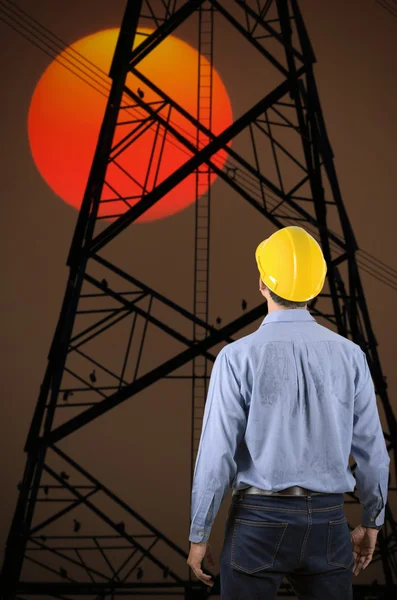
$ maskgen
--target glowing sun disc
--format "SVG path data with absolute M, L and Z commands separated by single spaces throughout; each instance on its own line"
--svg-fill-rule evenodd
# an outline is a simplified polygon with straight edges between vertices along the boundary
M 36 165 L 42 177 L 55 193 L 71 206 L 80 209 L 105 109 L 111 81 L 107 76 L 120 29 L 114 28 L 97 32 L 74 43 L 54 60 L 43 73 L 33 93 L 28 116 L 28 132 L 31 150 Z M 111 221 L 137 202 L 142 195 L 143 186 L 148 191 L 165 179 L 193 155 L 169 133 L 163 138 L 164 130 L 159 130 L 151 172 L 147 175 L 148 166 L 158 126 L 153 122 L 151 127 L 126 148 L 107 169 L 98 216 Z M 193 116 L 197 116 L 198 52 L 188 44 L 171 34 L 137 65 L 140 72 Z M 136 222 L 151 221 L 169 216 L 182 210 L 194 202 L 196 197 L 196 179 L 193 173 L 141 216 Z M 213 68 L 212 131 L 216 136 L 232 123 L 232 112 L 229 97 L 218 73 Z M 120 124 L 145 116 L 143 108 L 120 111 L 113 146 L 131 131 L 132 124 Z M 172 109 L 170 118 L 173 126 L 194 144 L 196 143 L 196 128 Z M 141 88 L 145 103 L 152 103 L 155 111 L 159 97 L 130 73 L 127 78 L 127 86 L 135 92 Z M 220 151 L 211 159 L 221 168 L 225 164 L 226 152 Z M 209 122 L 204 109 L 205 103 L 202 94 L 201 122 L 207 127 Z M 134 48 L 145 39 L 147 35 L 137 35 Z M 209 62 L 201 55 L 201 63 L 206 65 L 209 74 Z M 95 64 L 103 73 L 85 61 L 79 54 Z M 166 106 L 159 114 L 165 119 L 168 110 Z M 163 150 L 158 170 L 156 162 L 160 155 L 163 140 Z M 150 35 L 151 29 L 141 29 L 142 33 Z M 211 174 L 211 185 L 217 175 Z M 82 79 L 89 79 L 90 86 Z M 204 185 L 200 193 L 206 192 Z M 208 143 L 203 138 L 200 143 Z M 202 83 L 205 77 L 203 68 Z M 121 200 L 120 195 L 128 200 Z

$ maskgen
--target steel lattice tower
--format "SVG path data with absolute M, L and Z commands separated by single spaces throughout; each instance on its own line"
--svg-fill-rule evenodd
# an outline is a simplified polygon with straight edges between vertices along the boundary
M 342 199 L 313 73 L 314 53 L 296 0 L 165 0 L 159 2 L 128 0 L 110 72 L 112 84 L 93 162 L 67 262 L 70 272 L 44 378 L 25 447 L 26 466 L 8 539 L 0 582 L 2 600 L 24 596 L 67 598 L 83 595 L 106 599 L 121 596 L 184 594 L 185 598 L 205 598 L 207 590 L 196 580 L 192 582 L 186 553 L 59 447 L 63 439 L 191 361 L 192 365 L 192 424 L 191 463 L 193 473 L 208 376 L 207 367 L 215 358 L 210 349 L 220 343 L 233 341 L 233 335 L 267 314 L 264 302 L 218 329 L 208 324 L 209 273 L 210 177 L 214 173 L 254 208 L 259 216 L 279 228 L 300 222 L 319 240 L 329 269 L 323 292 L 308 306 L 311 312 L 365 350 L 377 394 L 383 405 L 390 432 L 385 434 L 388 450 L 393 450 L 397 432 L 356 261 L 357 243 Z M 196 177 L 196 210 L 194 308 L 192 312 L 176 304 L 104 257 L 103 251 L 129 225 L 190 175 Z M 213 56 L 214 18 L 224 19 L 256 50 L 260 59 L 278 71 L 280 84 L 264 93 L 262 98 L 218 136 L 211 133 L 212 73 Z M 186 20 L 198 16 L 200 59 L 196 116 L 190 114 L 139 71 L 139 63 Z M 111 184 L 112 168 L 123 168 L 122 155 L 149 126 L 157 132 L 139 195 L 132 166 L 127 176 L 134 185 L 134 194 L 120 194 Z M 148 325 L 155 326 L 185 345 L 186 349 L 143 375 L 137 376 Z M 119 348 L 120 372 L 100 362 L 92 342 L 119 321 L 130 317 L 131 323 L 128 350 Z M 94 513 L 112 535 L 91 535 L 89 540 L 80 534 L 77 520 L 73 536 L 60 534 L 56 522 L 79 506 Z M 388 589 L 394 585 L 396 529 L 391 510 L 387 504 L 385 527 L 380 533 L 373 563 L 381 559 Z M 157 175 L 166 135 L 177 141 L 190 155 L 184 164 L 159 183 Z M 188 340 L 175 326 L 153 315 L 155 303 L 185 319 L 194 332 Z M 123 209 L 117 218 L 97 233 L 100 208 L 119 202 Z M 126 78 L 131 71 L 158 100 L 147 103 L 143 95 L 127 87 Z M 136 33 L 148 13 L 154 26 L 153 33 L 132 51 Z M 245 131 L 249 136 L 252 153 L 249 159 L 228 144 Z M 125 368 L 134 337 L 139 346 L 134 377 L 128 381 Z M 59 408 L 72 397 L 82 410 L 70 418 L 61 418 Z M 172 121 L 175 114 L 194 126 L 197 135 L 192 140 Z M 172 562 L 180 558 L 180 570 L 172 570 L 154 546 L 161 542 Z M 120 542 L 129 559 L 109 560 L 110 547 Z M 95 370 L 109 374 L 117 383 L 104 386 L 97 381 Z M 36 564 L 35 582 L 23 578 L 26 562 Z M 98 296 L 112 302 L 113 310 L 101 313 L 96 304 Z M 100 555 L 108 565 L 107 575 L 95 568 L 95 555 Z M 215 156 L 221 150 L 227 153 L 227 163 L 221 168 Z M 124 523 L 134 522 L 147 536 L 137 535 Z M 143 582 L 141 564 L 152 574 L 151 583 Z M 86 325 L 87 304 L 98 316 Z M 56 504 L 60 491 L 68 499 L 65 509 Z M 44 498 L 48 514 L 43 517 L 36 508 Z M 140 119 L 127 117 L 132 109 L 139 109 Z M 346 500 L 360 508 L 355 492 Z M 139 317 L 144 324 L 141 334 L 134 328 Z M 294 153 L 286 145 L 287 136 L 294 140 Z M 106 498 L 110 511 L 104 511 L 99 498 Z M 294 595 L 288 585 L 282 586 L 283 595 Z M 82 558 L 88 545 L 93 559 Z M 330 227 L 331 220 L 341 231 L 337 234 Z M 211 593 L 219 593 L 219 577 Z M 87 364 L 87 360 L 93 370 L 87 379 Z M 108 285 L 109 275 L 118 283 Z M 123 136 L 114 139 L 122 126 Z M 57 569 L 60 557 L 65 567 Z

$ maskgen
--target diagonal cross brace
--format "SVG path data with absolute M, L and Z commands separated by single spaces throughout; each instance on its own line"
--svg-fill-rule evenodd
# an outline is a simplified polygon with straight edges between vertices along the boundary
M 224 151 L 258 180 L 258 182 L 262 183 L 284 202 L 288 202 L 289 206 L 315 227 L 318 228 L 317 219 L 301 206 L 289 197 L 291 195 L 284 193 L 249 163 L 232 148 L 225 146 Z M 203 133 L 211 140 L 216 139 L 216 136 L 174 100 L 136 69 L 132 69 L 133 74 L 137 77 L 149 88 L 193 125 Z M 264 216 L 270 220 L 275 226 L 279 228 L 283 226 L 276 216 L 263 207 L 246 192 L 236 181 L 229 178 L 222 169 L 221 169 L 209 159 L 202 162 L 204 162 L 220 177 Z M 159 114 L 154 112 L 147 104 L 143 102 L 134 94 L 128 90 L 129 95 L 148 112 L 154 121 L 161 122 L 166 129 L 171 131 L 176 139 L 192 152 L 197 153 L 196 147 L 179 132 L 173 128 L 170 124 L 164 122 Z M 336 234 L 330 231 L 329 236 L 336 245 L 344 249 L 343 243 Z M 301 67 L 297 72 L 297 76 L 301 75 L 305 72 L 305 68 Z
M 284 193 L 261 173 L 248 162 L 237 152 L 232 148 L 225 146 L 224 151 L 239 164 L 262 183 L 284 202 L 287 202 L 293 210 L 294 210 L 315 227 L 318 228 L 318 224 L 317 219 L 301 206 L 290 198 L 291 194 L 296 191 L 296 187 L 287 194 Z M 179 104 L 169 96 L 149 79 L 136 69 L 132 69 L 133 74 L 140 80 L 167 104 L 168 104 L 195 127 L 203 133 L 212 141 L 216 136 Z M 271 221 L 275 226 L 279 228 L 283 226 L 275 217 L 250 197 L 235 181 L 230 178 L 210 160 L 206 160 L 207 165 L 230 186 L 249 202 L 252 206 Z M 148 112 L 153 121 L 157 121 L 161 118 L 159 114 L 154 112 L 147 104 L 142 102 L 139 98 L 134 95 L 134 99 Z M 335 244 L 345 250 L 346 248 L 341 239 L 331 231 L 329 231 L 329 237 Z M 189 141 L 185 138 L 176 130 L 174 136 L 190 150 L 193 151 Z M 305 67 L 301 67 L 297 72 L 297 78 L 307 72 Z M 174 129 L 168 123 L 167 129 Z M 306 178 L 298 184 L 302 185 Z M 194 146 L 194 153 L 196 149 Z
M 245 11 L 247 15 L 251 16 L 256 22 L 256 26 L 259 24 L 264 28 L 271 37 L 275 39 L 284 47 L 288 47 L 292 54 L 303 63 L 305 62 L 305 58 L 307 63 L 307 57 L 305 57 L 285 39 L 283 39 L 283 36 L 279 33 L 264 19 L 262 15 L 257 13 L 246 3 L 242 4 L 240 0 L 234 0 L 237 5 Z M 218 10 L 221 8 L 223 14 L 227 11 L 215 0 L 209 0 L 214 7 Z M 315 62 L 314 54 L 310 61 Z M 251 35 L 253 33 L 248 31 Z
M 94 405 L 42 437 L 39 442 L 47 446 L 52 445 L 69 435 L 121 403 L 190 361 L 224 340 L 225 336 L 238 332 L 245 326 L 253 322 L 264 315 L 266 311 L 266 305 L 262 303 L 248 313 L 238 318 L 190 348 L 180 353 L 121 389 L 107 398 Z
M 218 330 L 207 323 L 199 317 L 195 315 L 183 307 L 151 287 L 131 275 L 101 256 L 95 255 L 93 259 L 104 267 L 140 289 L 147 295 L 151 296 L 166 306 L 177 312 L 182 316 L 199 326 L 206 329 L 208 333 L 212 333 Z M 229 343 L 234 341 L 232 338 L 228 337 L 224 339 Z
M 135 66 L 140 62 L 151 52 L 169 35 L 181 24 L 187 20 L 192 14 L 196 12 L 199 8 L 206 0 L 191 0 L 186 2 L 166 21 L 132 51 L 129 61 L 130 66 Z
M 120 533 L 115 524 L 107 515 L 93 504 L 76 489 L 65 481 L 52 469 L 47 464 L 45 468 L 52 477 L 60 483 L 80 500 L 111 528 L 113 529 L 122 537 L 133 544 L 143 555 L 148 557 L 152 562 L 162 570 L 166 568 L 165 564 L 161 562 L 143 546 L 131 535 L 124 533 Z M 169 571 L 170 576 L 174 578 L 177 581 L 181 581 L 178 575 L 172 571 Z
M 128 504 L 115 494 L 96 478 L 57 446 L 53 446 L 51 449 L 60 457 L 74 469 L 80 473 L 84 477 L 99 491 L 106 495 L 110 500 L 114 502 L 144 527 L 154 536 L 160 541 L 167 545 L 169 551 L 174 551 L 181 557 L 186 559 L 187 555 L 185 551 L 164 534 Z
M 108 288 L 107 293 L 108 295 L 116 300 L 120 303 L 132 313 L 134 312 L 138 315 L 181 343 L 188 346 L 193 346 L 195 342 L 181 334 L 174 329 L 173 328 L 152 315 L 147 311 L 136 304 L 135 301 L 130 301 L 124 298 L 122 294 L 115 292 Z M 101 289 L 99 281 L 87 274 L 86 273 L 85 279 L 92 285 Z M 214 362 L 215 358 L 210 352 L 203 353 L 207 360 Z M 214 328 L 211 328 L 213 332 L 218 331 Z M 111 374 L 115 376 L 112 372 Z
M 246 126 L 286 94 L 290 89 L 290 81 L 284 81 L 227 128 L 213 140 L 209 142 L 206 146 L 164 180 L 159 185 L 97 236 L 93 239 L 90 249 L 90 255 L 94 254 L 106 245 L 110 240 L 121 232 L 181 182 L 211 156 L 215 154 L 225 146 L 235 137 L 244 130 Z

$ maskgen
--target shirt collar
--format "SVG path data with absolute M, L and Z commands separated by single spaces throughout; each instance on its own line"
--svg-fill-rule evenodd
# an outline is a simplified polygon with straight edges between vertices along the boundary
M 262 322 L 260 326 L 273 322 L 316 322 L 314 318 L 307 309 L 301 308 L 303 309 L 289 309 L 273 311 L 266 316 Z

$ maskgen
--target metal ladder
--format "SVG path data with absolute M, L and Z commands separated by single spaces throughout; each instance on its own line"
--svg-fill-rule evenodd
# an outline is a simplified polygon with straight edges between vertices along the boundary
M 196 184 L 195 250 L 194 289 L 194 315 L 208 324 L 209 254 L 210 212 L 210 183 L 211 169 L 206 165 L 202 164 L 195 172 Z M 210 3 L 205 3 L 199 7 L 199 49 L 197 111 L 197 119 L 211 132 L 212 124 L 213 50 L 213 38 L 214 8 Z M 192 387 L 192 434 L 191 457 L 191 483 L 192 483 L 196 458 L 200 439 L 204 409 L 208 385 L 207 378 L 208 362 L 204 356 L 199 356 L 193 360 Z M 206 329 L 193 323 L 193 341 L 198 342 L 204 339 L 207 335 Z M 197 129 L 196 145 L 199 150 L 209 142 L 208 136 Z

